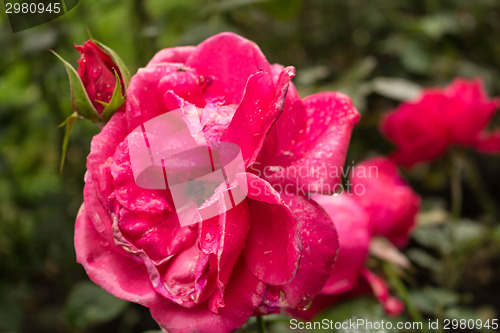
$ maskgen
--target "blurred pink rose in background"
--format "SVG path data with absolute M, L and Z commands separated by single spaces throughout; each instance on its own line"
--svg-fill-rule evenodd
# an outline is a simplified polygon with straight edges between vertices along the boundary
M 395 110 L 386 115 L 383 119 L 381 125 L 381 132 L 396 145 L 396 150 L 392 157 L 398 164 L 409 167 L 417 163 L 434 159 L 440 156 L 452 145 L 468 146 L 485 153 L 500 153 L 500 130 L 488 132 L 487 127 L 500 103 L 500 98 L 489 99 L 483 87 L 482 81 L 478 79 L 471 81 L 463 79 L 457 79 L 445 88 L 426 89 L 417 101 L 403 103 Z
M 360 195 L 355 195 L 353 199 L 362 207 L 368 216 L 371 235 L 385 237 L 396 246 L 400 248 L 407 244 L 410 231 L 415 227 L 416 218 L 420 205 L 420 198 L 400 175 L 395 164 L 390 160 L 384 157 L 377 157 L 363 161 L 356 165 L 350 179 L 353 186 L 362 186 L 364 192 Z
M 362 187 L 363 191 L 359 190 L 357 194 L 342 193 L 336 196 L 317 195 L 312 198 L 323 207 L 333 220 L 337 229 L 340 247 L 337 260 L 334 266 L 329 279 L 319 295 L 314 298 L 310 308 L 304 311 L 297 310 L 289 311 L 295 316 L 309 320 L 322 310 L 342 300 L 351 298 L 367 292 L 372 292 L 378 299 L 387 313 L 391 315 L 399 315 L 403 310 L 403 305 L 401 301 L 391 296 L 384 280 L 365 267 L 365 262 L 374 243 L 381 237 L 387 238 L 394 246 L 403 247 L 407 242 L 411 231 L 415 225 L 416 218 L 420 205 L 420 198 L 400 176 L 394 163 L 386 158 L 378 157 L 363 161 L 353 168 L 350 179 L 352 186 Z M 392 253 L 384 253 L 381 255 L 389 257 Z M 390 248 L 385 252 L 391 252 Z
M 85 179 L 84 200 L 76 221 L 75 244 L 78 262 L 82 264 L 92 280 L 117 297 L 148 306 L 153 316 L 163 329 L 172 332 L 229 332 L 240 326 L 253 314 L 265 314 L 285 308 L 304 308 L 324 286 L 331 273 L 338 247 L 337 233 L 330 217 L 317 203 L 301 193 L 300 187 L 305 185 L 327 194 L 339 180 L 325 173 L 309 172 L 302 176 L 290 171 L 283 176 L 275 170 L 305 169 L 325 165 L 328 169 L 340 169 L 344 162 L 351 132 L 359 117 L 349 98 L 339 93 L 328 92 L 313 95 L 301 100 L 290 81 L 294 74 L 294 68 L 269 64 L 256 44 L 232 33 L 223 33 L 210 38 L 199 45 L 165 49 L 157 53 L 146 67 L 138 70 L 128 86 L 125 107 L 117 111 L 99 133 L 92 140 Z M 185 114 L 186 125 L 190 126 L 189 117 L 198 117 L 202 127 L 199 133 L 209 142 L 230 142 L 239 145 L 247 172 L 241 173 L 248 181 L 248 197 L 234 208 L 222 212 L 219 216 L 185 227 L 180 227 L 169 189 L 143 189 L 135 183 L 130 163 L 127 135 L 143 123 L 157 116 L 187 106 L 197 111 L 193 114 Z

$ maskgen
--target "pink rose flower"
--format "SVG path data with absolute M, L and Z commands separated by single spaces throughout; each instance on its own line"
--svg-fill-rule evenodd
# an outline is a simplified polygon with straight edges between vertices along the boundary
M 441 155 L 452 145 L 468 146 L 487 153 L 500 153 L 500 129 L 490 133 L 486 129 L 500 103 L 500 98 L 488 99 L 481 80 L 468 81 L 464 79 L 457 79 L 444 89 L 437 88 L 425 90 L 417 101 L 402 103 L 396 110 L 391 112 L 383 118 L 381 125 L 381 132 L 398 147 L 392 157 L 398 164 L 410 167 L 417 163 L 435 159 Z
M 312 198 L 321 205 L 334 221 L 339 237 L 339 253 L 331 275 L 321 292 L 324 294 L 340 294 L 351 290 L 359 283 L 360 273 L 364 268 L 366 260 L 368 256 L 370 242 L 372 235 L 370 231 L 370 220 L 368 215 L 351 195 L 343 194 L 336 196 L 317 195 Z
M 343 165 L 352 129 L 360 117 L 347 97 L 336 92 L 312 95 L 301 101 L 291 81 L 295 69 L 269 64 L 257 45 L 233 33 L 223 33 L 210 38 L 199 45 L 165 49 L 157 53 L 145 68 L 139 69 L 131 81 L 127 92 L 126 107 L 119 110 L 92 140 L 85 179 L 84 202 L 78 214 L 75 230 L 75 245 L 78 262 L 82 264 L 92 280 L 117 297 L 147 306 L 162 329 L 172 332 L 229 332 L 240 326 L 253 314 L 264 314 L 286 308 L 300 308 L 306 306 L 314 295 L 321 290 L 330 275 L 338 248 L 336 231 L 331 219 L 319 205 L 302 193 L 301 186 L 328 193 L 338 181 L 324 172 L 310 172 L 312 166 L 326 165 L 326 170 L 333 170 Z M 240 174 L 248 180 L 248 195 L 241 203 L 213 218 L 194 224 L 181 227 L 168 189 L 143 189 L 135 183 L 131 167 L 127 135 L 143 123 L 166 112 L 178 109 L 180 105 L 196 107 L 203 127 L 203 135 L 209 142 L 232 142 L 240 147 L 247 172 Z M 307 171 L 302 177 L 292 171 L 298 168 Z
M 91 102 L 100 115 L 104 109 L 104 105 L 97 101 L 100 101 L 108 103 L 111 99 L 116 84 L 115 71 L 119 75 L 124 87 L 122 75 L 119 68 L 113 61 L 110 55 L 106 54 L 95 42 L 88 40 L 81 46 L 75 45 L 76 50 L 80 51 L 80 58 L 78 61 L 79 66 L 76 71 L 80 77 Z
M 407 243 L 410 232 L 414 226 L 421 200 L 404 181 L 400 176 L 394 163 L 387 159 L 378 157 L 367 160 L 355 166 L 350 178 L 350 182 L 357 190 L 350 193 L 344 192 L 337 196 L 314 195 L 313 199 L 328 213 L 336 225 L 340 246 L 337 260 L 334 266 L 329 279 L 320 293 L 314 299 L 310 308 L 305 311 L 295 310 L 289 311 L 295 316 L 310 320 L 319 312 L 325 308 L 342 300 L 354 297 L 370 291 L 376 296 L 387 313 L 391 315 L 399 315 L 403 310 L 403 304 L 397 299 L 391 296 L 384 280 L 364 266 L 374 237 L 385 237 L 395 245 L 401 247 Z
M 385 237 L 397 247 L 402 248 L 407 244 L 409 235 L 416 223 L 416 217 L 420 207 L 420 198 L 400 175 L 395 164 L 391 160 L 381 157 L 376 157 L 364 161 L 356 165 L 350 179 L 352 186 L 362 188 L 364 192 L 354 192 L 354 199 L 363 209 L 368 215 L 371 235 Z

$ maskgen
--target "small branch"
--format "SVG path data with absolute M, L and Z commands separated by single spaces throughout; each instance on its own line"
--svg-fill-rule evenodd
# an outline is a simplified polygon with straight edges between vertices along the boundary
M 257 323 L 257 327 L 258 333 L 266 333 L 266 329 L 265 322 L 263 316 L 258 316 L 256 317 Z
M 423 319 L 420 313 L 410 300 L 406 287 L 397 274 L 392 266 L 388 263 L 384 263 L 383 266 L 384 271 L 387 275 L 390 281 L 405 304 L 409 314 L 414 322 L 421 322 L 423 327 L 422 332 L 428 333 L 428 330 L 426 324 Z
M 463 197 L 462 188 L 462 177 L 463 161 L 461 157 L 458 153 L 454 152 L 452 155 L 451 161 L 452 165 L 451 166 L 451 221 L 457 221 L 460 219 L 462 210 L 462 195 Z
M 476 197 L 477 201 L 484 211 L 492 214 L 496 218 L 500 217 L 500 213 L 497 207 L 497 203 L 491 196 L 475 164 L 471 159 L 466 157 L 463 160 L 465 175 L 466 175 L 465 179 Z

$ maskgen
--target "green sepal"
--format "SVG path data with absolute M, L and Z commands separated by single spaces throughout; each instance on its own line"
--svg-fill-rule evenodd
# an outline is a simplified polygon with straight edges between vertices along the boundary
M 55 52 L 51 50 L 51 52 L 59 58 L 63 63 L 66 68 L 70 81 L 71 99 L 72 107 L 78 114 L 84 118 L 89 119 L 94 122 L 99 121 L 99 116 L 97 111 L 93 105 L 87 93 L 79 75 L 72 65 L 66 61 L 60 56 Z
M 130 82 L 131 76 L 129 71 L 124 62 L 115 51 L 110 48 L 104 44 L 96 40 L 92 39 L 92 41 L 102 48 L 107 53 L 109 54 L 113 61 L 115 63 L 119 70 L 124 84 L 125 85 L 125 89 L 128 88 Z
M 62 151 L 60 163 L 60 173 L 62 174 L 63 169 L 64 167 L 67 150 L 68 145 L 71 132 L 74 122 L 79 118 L 77 112 L 73 112 L 59 127 L 66 125 L 65 134 L 62 147 Z
M 125 100 L 125 96 L 122 95 L 122 90 L 121 81 L 119 76 L 117 72 L 115 71 L 116 82 L 113 94 L 108 104 L 103 101 L 96 101 L 99 103 L 105 106 L 105 107 L 101 115 L 101 119 L 105 124 L 115 112 L 117 110 L 124 104 Z

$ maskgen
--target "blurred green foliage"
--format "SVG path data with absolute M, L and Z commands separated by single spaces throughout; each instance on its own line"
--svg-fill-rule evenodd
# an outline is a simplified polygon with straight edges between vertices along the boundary
M 99 131 L 90 122 L 77 121 L 72 134 L 64 174 L 58 175 L 58 168 L 63 130 L 56 127 L 71 113 L 68 81 L 63 65 L 47 50 L 52 49 L 76 65 L 77 53 L 71 45 L 83 43 L 91 35 L 117 51 L 133 73 L 162 48 L 197 43 L 220 31 L 234 31 L 256 42 L 271 61 L 295 66 L 298 71 L 294 81 L 302 95 L 325 90 L 340 90 L 350 95 L 364 117 L 354 133 L 349 158 L 357 161 L 370 155 L 388 153 L 392 147 L 379 135 L 377 125 L 381 114 L 393 108 L 399 100 L 413 97 L 422 86 L 445 85 L 457 76 L 482 77 L 491 95 L 500 95 L 500 2 L 495 0 L 353 0 L 349 1 L 295 0 L 82 0 L 73 10 L 54 21 L 26 31 L 12 33 L 5 14 L 0 15 L 0 264 L 0 332 L 141 332 L 158 328 L 144 308 L 107 298 L 98 287 L 88 286 L 85 272 L 76 262 L 72 243 L 74 218 L 82 201 L 83 178 L 90 140 Z M 497 215 L 492 208 L 499 207 L 500 189 L 499 158 L 467 152 L 465 158 L 476 166 L 462 171 L 472 182 L 464 183 L 463 220 L 456 223 L 454 243 L 448 245 L 449 201 L 449 164 L 445 160 L 407 172 L 410 183 L 425 197 L 422 221 L 407 252 L 416 270 L 402 277 L 416 307 L 427 317 L 457 316 L 464 313 L 482 318 L 498 318 L 500 311 L 500 232 Z M 360 316 L 383 316 L 375 303 L 362 300 L 330 310 L 325 315 L 333 318 L 350 317 L 354 311 Z M 268 325 L 268 329 L 280 331 L 277 319 Z

